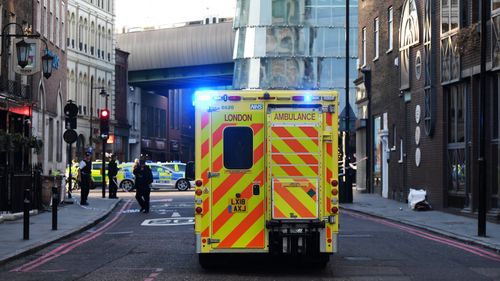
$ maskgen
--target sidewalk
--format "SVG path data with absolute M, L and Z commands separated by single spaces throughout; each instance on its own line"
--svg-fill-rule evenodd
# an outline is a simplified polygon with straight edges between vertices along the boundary
M 353 204 L 342 204 L 340 209 L 344 209 L 367 214 L 388 219 L 394 221 L 424 229 L 449 237 L 459 240 L 483 246 L 500 252 L 500 224 L 491 223 L 487 222 L 486 231 L 487 237 L 481 237 L 477 236 L 477 219 L 447 213 L 438 211 L 415 211 L 409 208 L 408 204 L 403 203 L 383 198 L 379 195 L 362 193 L 358 191 L 353 191 Z
M 40 249 L 48 244 L 79 232 L 96 224 L 110 214 L 113 209 L 121 199 L 117 200 L 100 198 L 89 195 L 89 206 L 83 206 L 79 205 L 79 194 L 73 194 L 73 204 L 65 204 L 59 205 L 58 212 L 58 230 L 52 230 L 52 212 L 48 211 L 38 213 L 30 216 L 30 240 L 23 240 L 23 220 L 22 215 L 18 219 L 11 221 L 4 220 L 0 225 L 0 264 L 1 264 L 26 254 L 28 254 Z

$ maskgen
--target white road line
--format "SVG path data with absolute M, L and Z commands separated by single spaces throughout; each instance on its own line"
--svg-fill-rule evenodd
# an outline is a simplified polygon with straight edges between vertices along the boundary
M 172 216 L 170 217 L 181 217 L 181 215 L 177 212 L 173 212 Z

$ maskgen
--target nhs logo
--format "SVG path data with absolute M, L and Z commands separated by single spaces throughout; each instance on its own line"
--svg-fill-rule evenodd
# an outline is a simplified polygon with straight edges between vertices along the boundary
M 250 106 L 250 110 L 263 110 L 263 104 L 251 104 Z

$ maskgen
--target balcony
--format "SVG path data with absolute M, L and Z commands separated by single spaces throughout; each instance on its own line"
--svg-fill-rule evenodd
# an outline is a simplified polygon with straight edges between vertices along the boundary
M 10 97 L 17 100 L 30 100 L 32 97 L 32 89 L 30 85 L 21 85 L 20 83 L 16 81 L 9 80 L 7 81 L 3 81 L 0 85 L 0 92 L 5 93 Z

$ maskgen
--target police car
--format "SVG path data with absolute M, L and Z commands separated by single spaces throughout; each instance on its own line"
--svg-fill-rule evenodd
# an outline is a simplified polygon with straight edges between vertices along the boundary
M 185 177 L 186 165 L 185 163 L 177 162 L 169 162 L 165 163 L 160 163 L 160 164 L 172 173 L 172 179 L 175 183 L 175 188 L 179 190 L 180 191 L 185 191 L 189 189 L 193 186 L 194 182 L 191 182 Z
M 152 172 L 153 178 L 152 188 L 156 190 L 166 188 L 173 188 L 175 183 L 172 179 L 172 173 L 166 168 L 158 164 L 152 163 L 147 163 Z M 134 188 L 134 182 L 135 178 L 133 172 L 134 163 L 124 163 L 119 165 L 118 166 L 119 170 L 117 176 L 117 185 L 122 189 L 128 191 L 132 191 Z

